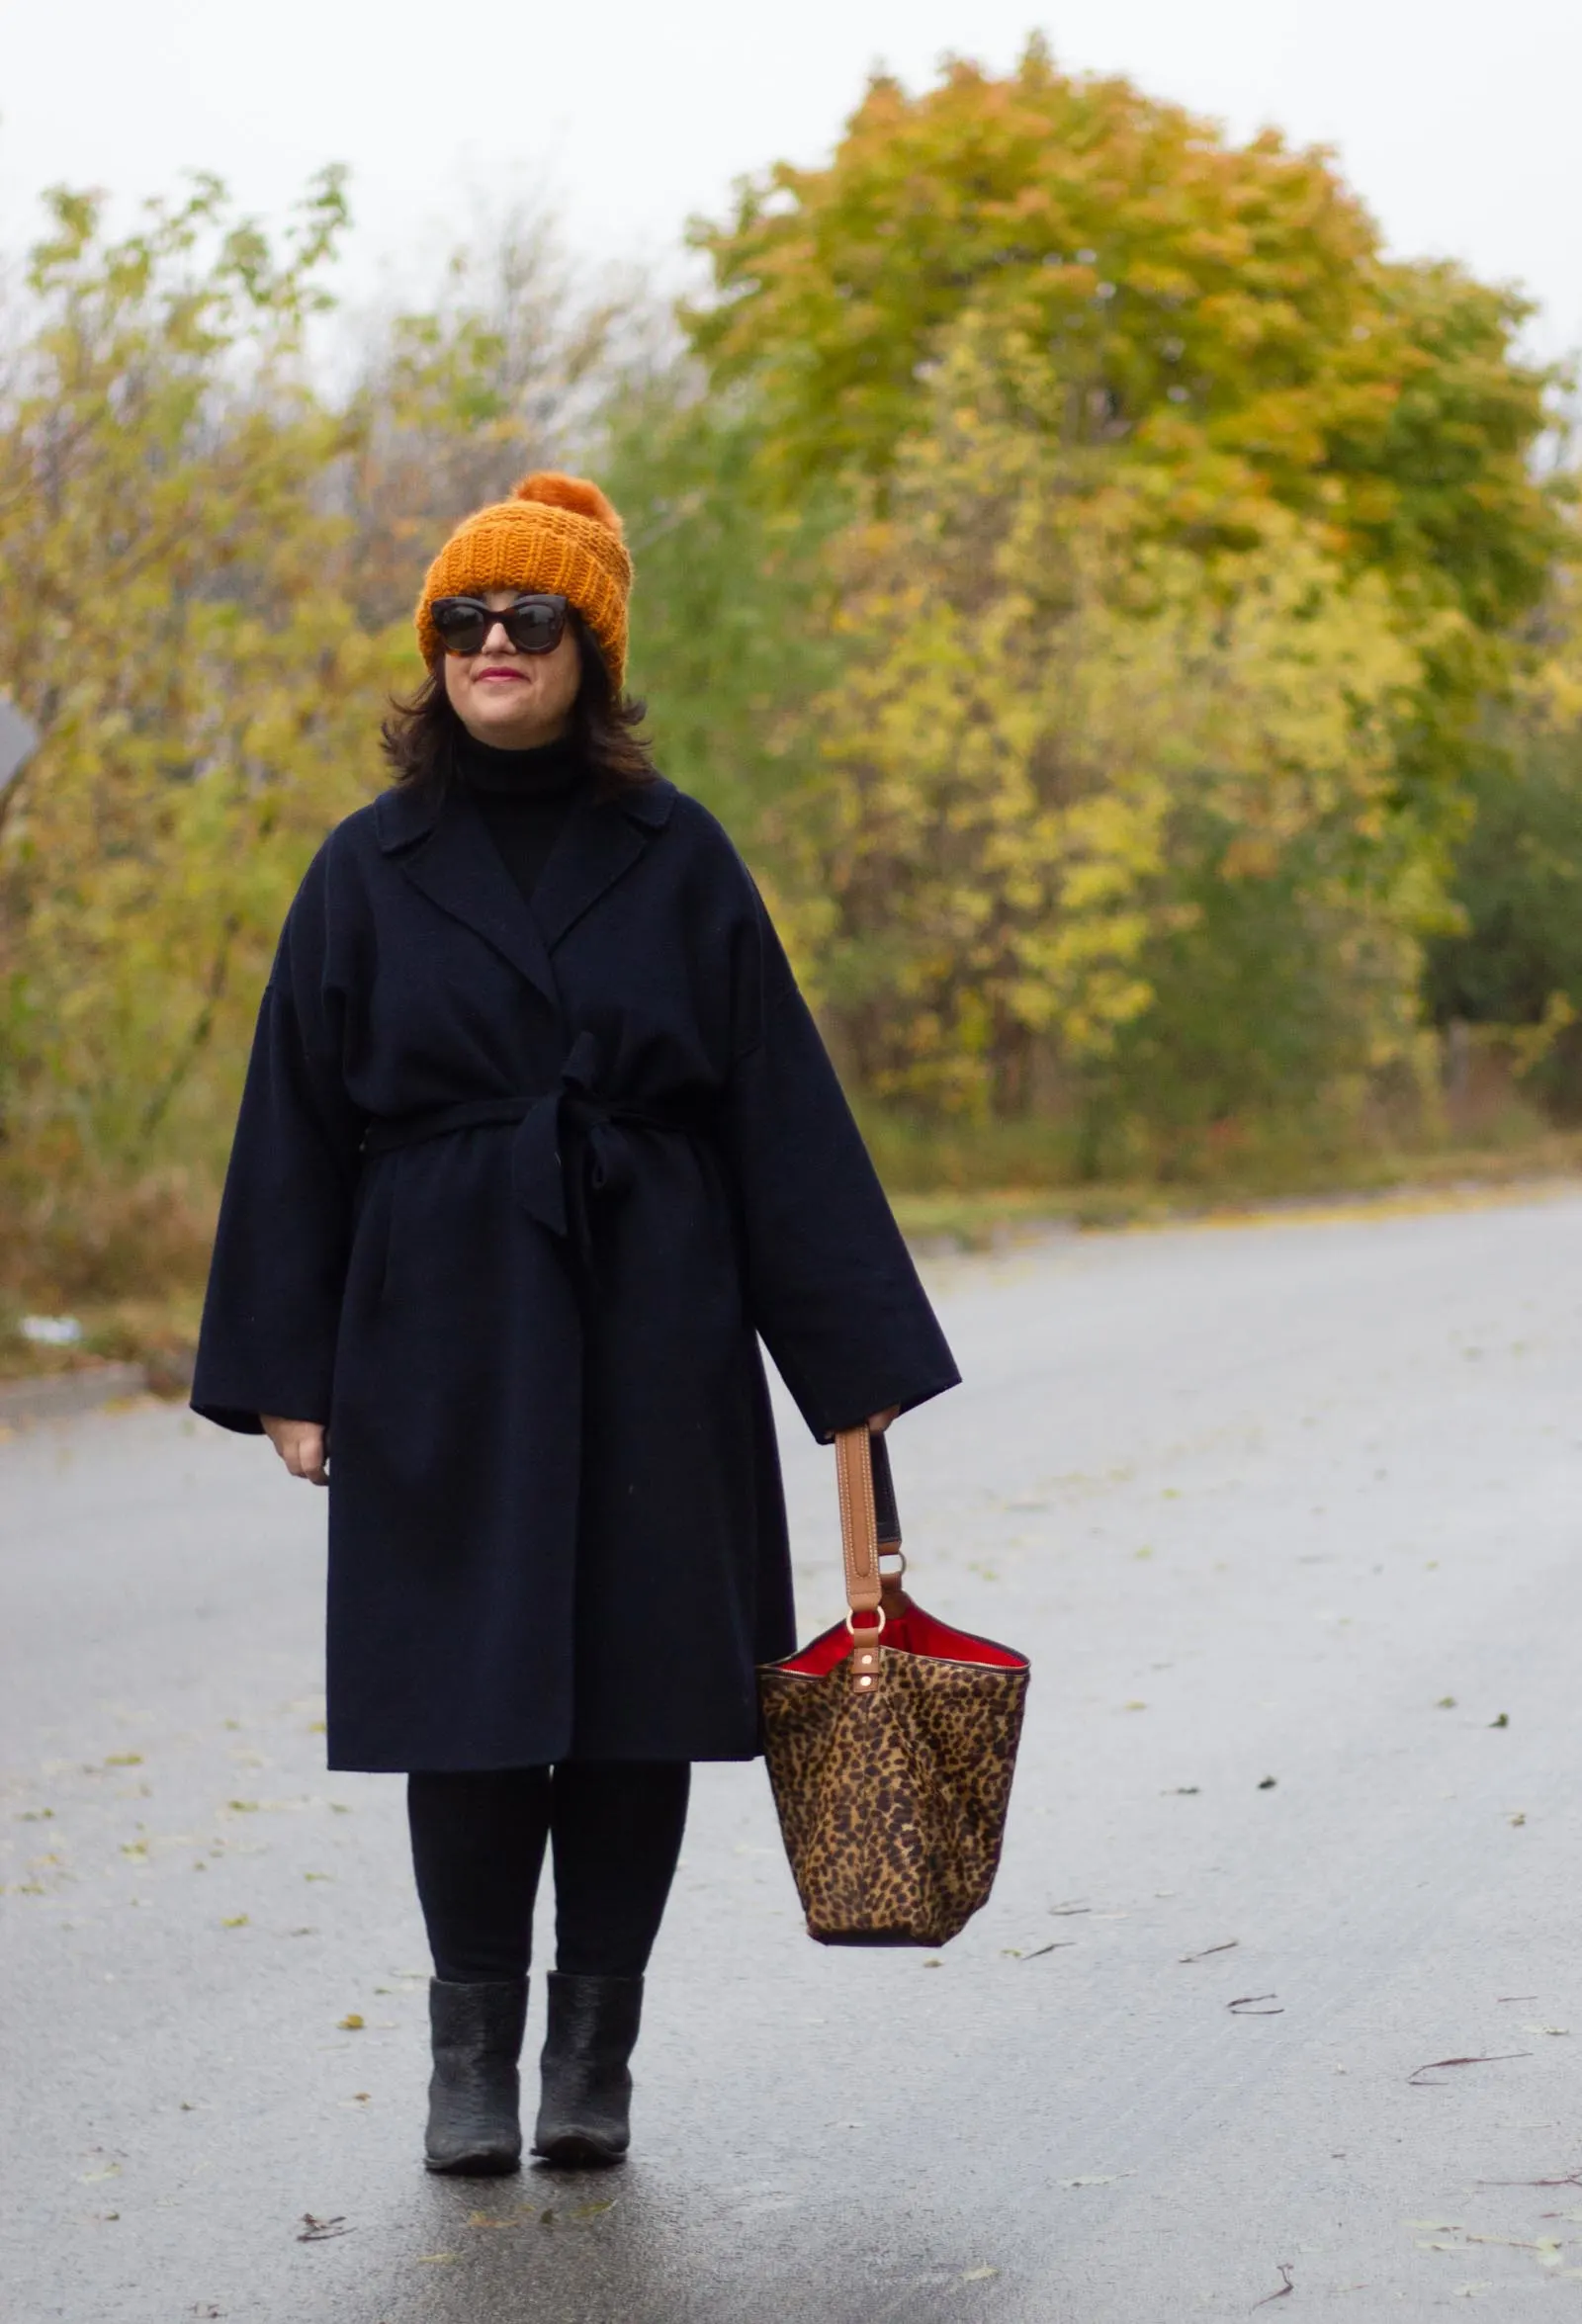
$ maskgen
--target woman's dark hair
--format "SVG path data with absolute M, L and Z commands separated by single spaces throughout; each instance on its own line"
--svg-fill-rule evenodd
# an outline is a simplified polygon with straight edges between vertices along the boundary
M 580 665 L 580 686 L 570 716 L 568 734 L 602 797 L 652 781 L 658 773 L 647 738 L 639 732 L 647 704 L 615 692 L 606 663 L 582 617 L 572 608 L 568 615 Z M 396 698 L 381 731 L 382 748 L 398 786 L 443 791 L 459 780 L 458 747 L 466 732 L 447 696 L 442 665 L 437 665 L 410 696 Z

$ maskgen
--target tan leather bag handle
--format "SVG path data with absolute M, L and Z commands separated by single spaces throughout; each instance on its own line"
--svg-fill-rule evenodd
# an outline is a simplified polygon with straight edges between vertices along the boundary
M 863 1426 L 836 1432 L 835 1439 L 845 1585 L 848 1606 L 853 1614 L 903 1610 L 904 1602 L 899 1595 L 899 1575 L 883 1575 L 880 1565 L 881 1554 L 900 1551 L 901 1532 L 885 1438 Z
M 837 1485 L 846 1596 L 851 1614 L 871 1615 L 880 1608 L 882 1592 L 873 1467 L 869 1428 L 865 1425 L 836 1432 L 835 1439 Z

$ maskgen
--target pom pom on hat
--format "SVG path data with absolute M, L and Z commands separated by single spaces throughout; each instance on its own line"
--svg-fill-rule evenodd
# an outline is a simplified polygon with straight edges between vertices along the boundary
M 590 480 L 553 470 L 528 473 L 513 486 L 513 498 L 571 510 L 601 524 L 620 537 L 624 534 L 622 520 L 602 490 Z
M 419 648 L 431 668 L 444 650 L 428 610 L 438 597 L 483 594 L 491 590 L 541 591 L 565 596 L 584 619 L 600 649 L 617 694 L 624 684 L 627 638 L 627 604 L 634 572 L 618 513 L 596 483 L 556 471 L 540 471 L 522 477 L 510 499 L 476 511 L 458 526 L 429 568 L 414 612 Z

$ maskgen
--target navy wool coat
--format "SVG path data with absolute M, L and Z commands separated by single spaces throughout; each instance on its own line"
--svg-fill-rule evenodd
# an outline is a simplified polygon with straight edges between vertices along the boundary
M 817 1032 L 749 875 L 717 822 L 695 802 L 659 781 L 573 807 L 528 907 L 468 796 L 389 792 L 330 834 L 293 903 L 265 995 L 222 1203 L 195 1377 L 194 1409 L 230 1429 L 257 1431 L 263 1412 L 329 1424 L 328 1744 L 333 1767 L 482 1769 L 586 1759 L 738 1759 L 759 1750 L 754 1668 L 795 1644 L 784 1508 L 759 1335 L 816 1436 L 935 1395 L 958 1377 Z

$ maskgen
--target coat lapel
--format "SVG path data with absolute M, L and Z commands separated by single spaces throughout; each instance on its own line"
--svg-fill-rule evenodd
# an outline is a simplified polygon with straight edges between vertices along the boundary
M 537 920 L 524 904 L 480 815 L 464 791 L 449 794 L 434 816 L 425 838 L 401 859 L 405 875 L 441 908 L 484 938 L 555 1005 L 560 1006 L 554 974 Z M 409 818 L 398 812 L 381 817 L 381 838 L 394 852 L 412 828 Z
M 548 947 L 553 949 L 597 901 L 644 855 L 652 833 L 666 821 L 674 789 L 666 782 L 657 780 L 622 796 L 604 800 L 582 799 L 572 809 L 546 865 L 533 898 L 532 910 Z

